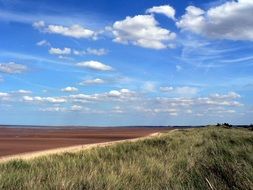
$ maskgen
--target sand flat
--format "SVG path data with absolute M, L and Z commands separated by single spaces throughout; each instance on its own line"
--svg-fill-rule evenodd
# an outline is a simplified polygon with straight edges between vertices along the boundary
M 12 160 L 28 160 L 43 156 L 66 153 L 73 153 L 89 149 L 99 147 L 104 147 L 121 143 L 128 142 L 133 142 L 137 141 L 142 140 L 156 136 L 158 136 L 162 133 L 158 132 L 155 132 L 157 133 L 152 133 L 146 136 L 135 138 L 107 142 L 97 143 L 80 145 L 64 147 L 46 150 L 36 151 L 32 152 L 28 152 L 19 154 L 12 155 L 0 157 L 0 163 L 3 163 L 8 162 Z
M 81 128 L 70 128 L 72 127 L 64 128 L 53 129 L 47 128 L 16 128 L 0 127 L 0 158 L 4 158 L 9 157 L 15 155 L 21 155 L 25 153 L 34 152 L 47 151 L 62 150 L 66 147 L 71 147 L 74 149 L 78 149 L 83 148 L 84 145 L 101 143 L 131 139 L 147 136 L 154 133 L 163 131 L 169 128 L 164 128 L 128 127 L 111 127 L 101 128 L 97 127 Z

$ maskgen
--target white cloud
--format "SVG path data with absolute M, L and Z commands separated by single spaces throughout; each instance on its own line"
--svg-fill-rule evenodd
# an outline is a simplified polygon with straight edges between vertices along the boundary
M 201 9 L 193 6 L 188 6 L 186 9 L 186 14 L 182 16 L 182 18 L 176 23 L 178 27 L 182 28 L 184 30 L 189 30 L 196 33 L 200 33 L 202 32 L 201 29 L 205 23 L 204 12 L 205 14 L 204 10 Z
M 70 48 L 66 48 L 66 47 L 62 49 L 58 48 L 54 48 L 52 46 L 49 50 L 49 53 L 55 55 L 67 55 L 71 54 L 71 49 Z
M 8 93 L 0 92 L 0 96 L 1 98 L 6 97 L 10 96 L 9 95 Z
M 4 92 L 0 92 L 0 101 L 9 101 L 11 96 L 9 93 Z
M 174 88 L 172 87 L 160 87 L 160 91 L 165 92 L 170 92 L 174 90 Z
M 160 91 L 168 93 L 172 93 L 182 96 L 190 96 L 195 95 L 197 94 L 199 90 L 198 88 L 185 86 L 179 87 L 170 87 L 172 86 L 166 87 L 167 86 L 163 87 L 160 87 Z
M 78 105 L 74 105 L 72 106 L 71 107 L 71 111 L 78 111 L 82 110 L 83 107 Z
M 11 74 L 22 73 L 26 71 L 27 71 L 27 66 L 21 64 L 17 64 L 13 62 L 8 62 L 10 63 L 0 63 L 0 72 L 5 73 Z
M 74 102 L 79 102 L 84 103 L 98 101 L 117 101 L 134 100 L 134 99 L 136 96 L 136 92 L 132 91 L 128 89 L 122 89 L 118 90 L 112 90 L 108 92 L 106 92 L 99 94 L 92 94 L 88 95 L 86 94 L 82 94 L 70 95 L 69 98 Z
M 90 95 L 84 94 L 77 94 L 73 95 L 70 95 L 69 97 L 73 102 L 77 102 L 86 103 L 91 101 L 95 101 L 99 100 L 98 96 L 100 95 L 96 94 Z
M 219 110 L 218 113 L 229 113 L 227 114 L 235 113 L 237 111 L 233 110 Z
M 80 67 L 84 67 L 95 70 L 104 71 L 110 71 L 114 69 L 110 66 L 109 66 L 97 61 L 86 61 L 84 62 L 80 62 L 76 64 L 76 65 Z
M 176 113 L 178 110 L 174 108 L 169 108 L 171 109 L 165 108 L 167 109 L 161 109 L 157 108 L 153 110 L 154 112 L 159 113 L 163 112 Z
M 182 97 L 178 98 L 175 98 L 159 97 L 155 99 L 162 104 L 166 104 L 170 106 L 181 106 L 185 107 L 194 106 L 202 106 L 206 108 L 212 106 L 226 106 L 239 107 L 244 105 L 233 99 L 237 99 L 240 97 L 237 93 L 237 95 L 230 93 L 227 94 L 220 95 L 222 94 L 211 95 L 207 97 L 189 98 Z M 183 92 L 186 93 L 188 92 Z
M 75 87 L 67 87 L 60 90 L 63 92 L 76 92 L 79 90 Z
M 153 82 L 148 82 L 150 81 L 146 82 L 145 82 L 142 88 L 143 90 L 148 92 L 152 92 L 156 91 L 156 84 Z
M 83 81 L 80 83 L 78 84 L 83 85 L 87 85 L 98 84 L 102 84 L 106 82 L 104 80 L 99 78 L 94 78 L 96 79 L 88 79 L 84 81 Z
M 118 114 L 124 113 L 124 111 L 120 106 L 116 106 L 112 108 L 112 113 L 120 113 Z
M 82 56 L 85 55 L 95 55 L 100 56 L 105 55 L 109 52 L 107 50 L 103 48 L 97 49 L 91 48 L 87 48 L 87 49 L 82 51 L 78 50 L 73 50 L 73 54 L 76 55 Z
M 102 48 L 99 49 L 87 48 L 86 53 L 87 51 L 87 54 L 100 56 L 103 55 L 107 54 L 108 51 Z
M 40 111 L 47 112 L 65 112 L 68 110 L 66 108 L 57 106 L 56 107 L 52 107 L 44 108 L 40 109 Z
M 118 98 L 118 100 L 129 98 L 130 99 L 136 95 L 136 93 L 135 92 L 128 89 L 123 89 L 119 90 L 112 90 L 107 93 L 103 94 L 102 97 L 109 98 L 107 97 L 112 98 L 110 97 L 114 98 Z
M 23 94 L 31 94 L 32 92 L 32 91 L 20 89 L 21 90 L 16 91 L 16 93 Z
M 211 96 L 212 98 L 221 99 L 236 99 L 242 97 L 240 95 L 235 92 L 229 92 L 229 93 L 225 95 L 217 94 L 219 93 L 213 94 Z
M 236 111 L 232 109 L 228 109 L 221 106 L 217 106 L 215 107 L 210 107 L 206 109 L 206 113 L 213 114 L 231 114 L 236 113 Z
M 176 93 L 183 96 L 189 96 L 194 95 L 198 93 L 198 88 L 185 86 L 183 87 L 179 87 L 175 88 L 175 93 Z
M 190 109 L 187 109 L 185 112 L 188 114 L 192 114 L 194 112 Z
M 155 6 L 146 10 L 146 13 L 153 13 L 162 14 L 174 20 L 175 20 L 175 14 L 176 12 L 174 8 L 169 5 L 164 5 L 160 6 Z
M 83 38 L 91 38 L 96 39 L 96 34 L 97 33 L 89 29 L 87 29 L 81 26 L 76 24 L 76 25 L 69 26 L 55 25 L 46 25 L 44 21 L 38 21 L 33 24 L 34 28 L 38 29 L 43 32 L 49 33 L 58 34 L 65 36 L 76 38 L 78 39 Z
M 41 108 L 45 105 L 52 104 L 51 107 L 44 109 L 44 111 L 61 111 L 63 107 L 65 111 L 69 112 L 74 111 L 79 111 L 87 113 L 113 113 L 136 112 L 152 115 L 160 115 L 177 116 L 181 114 L 196 114 L 200 113 L 204 115 L 216 116 L 217 115 L 238 113 L 236 112 L 241 109 L 242 104 L 236 100 L 240 98 L 240 95 L 234 92 L 230 92 L 226 94 L 212 94 L 208 96 L 200 97 L 165 97 L 164 95 L 161 97 L 154 97 L 126 89 L 116 89 L 101 93 L 87 94 L 72 94 L 67 96 L 51 97 L 29 96 L 23 96 L 22 100 L 25 102 L 35 103 L 39 103 Z M 6 93 L 0 93 L 0 99 L 13 97 Z M 100 109 L 94 110 L 87 107 L 88 104 Z M 176 86 L 173 91 L 177 88 Z
M 197 7 L 191 6 L 187 7 L 185 15 L 182 16 L 180 20 L 176 23 L 179 28 L 193 32 L 199 34 L 213 38 L 219 39 L 238 40 L 248 40 L 253 41 L 253 21 L 252 17 L 253 7 L 253 0 L 239 0 L 235 1 L 233 0 L 220 5 L 209 9 L 205 11 Z
M 171 116 L 178 116 L 179 113 L 178 113 L 180 110 L 173 108 L 162 107 L 156 108 L 148 108 L 140 106 L 138 106 L 134 108 L 135 110 L 136 111 L 144 113 L 159 114 L 167 114 Z
M 27 102 L 32 102 L 37 103 L 35 102 L 42 103 L 40 102 L 53 103 L 64 103 L 68 101 L 65 98 L 61 97 L 47 97 L 33 96 L 35 97 L 29 96 L 23 96 L 23 100 Z
M 44 21 L 36 21 L 38 22 L 34 22 L 33 25 L 34 28 L 39 29 L 44 28 L 46 25 Z
M 42 40 L 38 42 L 35 44 L 38 46 L 51 46 L 50 42 L 49 42 L 46 40 Z
M 176 38 L 176 34 L 168 30 L 160 27 L 159 24 L 152 15 L 136 15 L 138 16 L 131 17 L 127 16 L 124 20 L 118 21 L 116 21 L 110 29 L 115 37 L 113 41 L 120 43 L 127 44 L 131 44 L 142 47 L 146 48 L 157 49 L 164 49 L 169 47 L 168 42 Z
M 116 90 L 111 90 L 108 94 L 109 96 L 114 97 L 119 97 L 121 94 L 122 93 Z

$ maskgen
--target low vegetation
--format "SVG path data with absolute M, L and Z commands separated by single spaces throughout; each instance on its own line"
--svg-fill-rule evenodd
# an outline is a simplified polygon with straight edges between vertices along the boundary
M 179 130 L 162 134 L 161 136 L 132 143 L 123 143 L 108 147 L 96 148 L 78 153 L 66 153 L 61 155 L 57 155 L 38 158 L 30 161 L 13 161 L 0 165 L 0 189 L 100 189 L 197 189 L 253 189 L 253 132 L 247 129 L 242 129 L 215 127 L 209 127 L 205 128 Z
M 222 123 L 224 124 L 217 123 L 216 127 L 217 126 L 218 127 L 231 128 L 233 126 L 231 124 L 227 123 Z

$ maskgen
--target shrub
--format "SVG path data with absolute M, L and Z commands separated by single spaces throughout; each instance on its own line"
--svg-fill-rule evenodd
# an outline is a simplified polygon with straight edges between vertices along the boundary
M 232 126 L 232 125 L 228 123 L 224 123 L 221 125 L 225 128 L 231 128 Z

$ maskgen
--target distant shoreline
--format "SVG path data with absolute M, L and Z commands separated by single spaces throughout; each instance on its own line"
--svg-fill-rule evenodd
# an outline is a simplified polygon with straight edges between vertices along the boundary
M 116 128 L 176 128 L 174 129 L 181 128 L 199 128 L 209 126 L 207 125 L 170 125 L 166 126 L 158 125 L 159 126 L 151 125 L 138 125 L 120 126 L 87 126 L 69 125 L 8 125 L 0 124 L 0 129 L 3 128 L 12 128 L 33 129 L 81 129 L 90 128 L 95 129 Z M 250 127 L 250 125 L 242 124 L 240 125 L 232 125 L 232 127 L 239 127 L 246 128 Z

